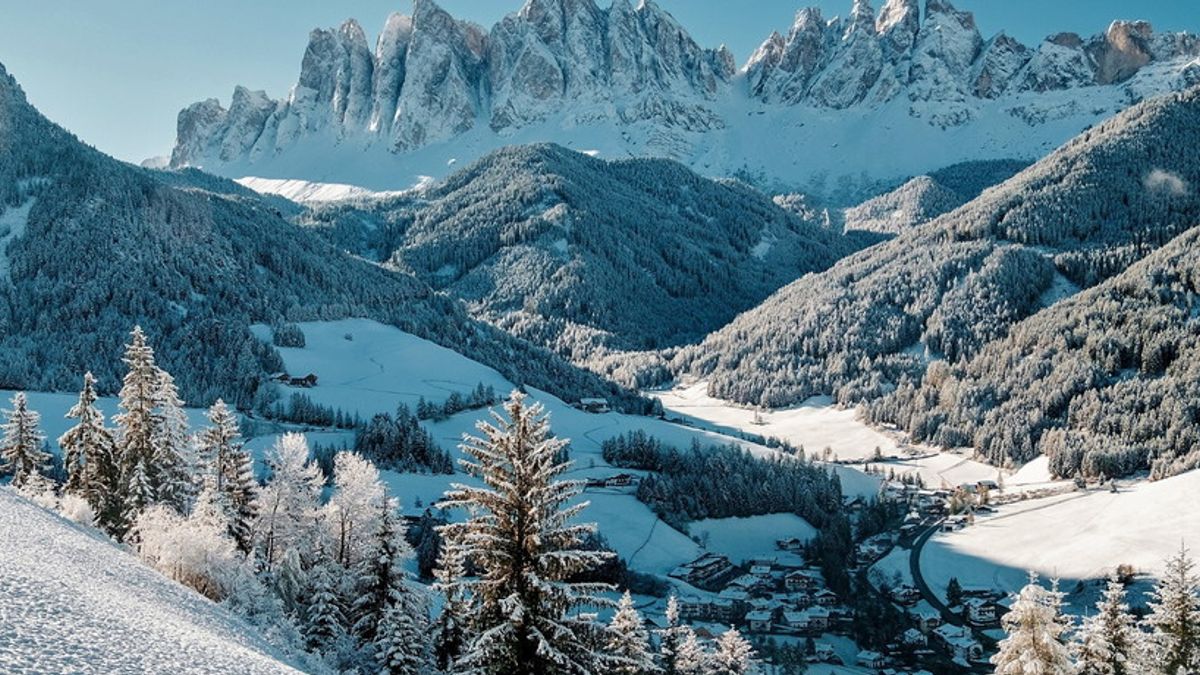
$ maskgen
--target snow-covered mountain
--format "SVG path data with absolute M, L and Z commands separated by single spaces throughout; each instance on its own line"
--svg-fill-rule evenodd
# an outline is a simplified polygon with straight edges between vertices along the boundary
M 878 398 L 907 383 L 930 382 L 930 391 L 947 382 L 942 369 L 974 358 L 1007 335 L 1013 325 L 1074 293 L 1113 278 L 1200 222 L 1200 169 L 1192 150 L 1200 140 L 1200 87 L 1143 102 L 1079 136 L 1058 150 L 958 208 L 925 223 L 907 226 L 897 237 L 842 259 L 828 270 L 794 281 L 696 346 L 680 350 L 673 363 L 677 373 L 707 380 L 712 395 L 749 404 L 784 407 L 824 393 L 846 403 Z M 988 445 L 963 433 L 963 426 L 929 415 L 918 438 L 937 430 L 950 445 Z M 990 410 L 1004 400 L 976 389 L 948 389 L 949 407 Z M 1122 369 L 1137 361 L 1113 342 L 1093 342 L 1089 336 L 1087 351 L 1098 361 Z M 1050 410 L 1024 418 L 1033 427 L 1066 411 L 1064 399 L 1044 396 L 1036 402 Z M 997 379 L 1016 378 L 1021 351 L 1011 350 L 1011 359 L 996 366 Z M 1043 334 L 1058 352 L 1069 331 L 1065 328 Z M 1037 367 L 1023 377 L 1052 379 L 1053 369 Z M 1017 461 L 1031 458 L 1027 448 L 1009 452 Z M 1122 381 L 1129 373 L 1108 374 Z M 1158 405 L 1141 398 L 1147 409 Z M 1002 452 L 988 455 L 1002 462 Z M 1114 324 L 1124 322 L 1112 311 Z
M 335 247 L 282 217 L 300 208 L 276 196 L 264 197 L 234 182 L 192 170 L 171 172 L 143 169 L 112 159 L 78 141 L 33 108 L 16 82 L 0 64 L 0 209 L 0 387 L 60 390 L 75 388 L 84 371 L 94 371 L 104 392 L 116 387 L 121 378 L 120 347 L 131 326 L 139 323 L 154 340 L 165 366 L 178 376 L 186 399 L 199 404 L 221 397 L 242 407 L 259 405 L 272 395 L 265 374 L 279 369 L 279 357 L 250 333 L 250 325 L 317 318 L 372 317 L 474 357 L 519 381 L 551 391 L 574 382 L 579 388 L 561 395 L 572 398 L 616 389 L 562 359 L 470 318 L 460 304 L 405 272 L 385 269 Z
M 604 351 L 662 347 L 697 340 L 805 273 L 824 270 L 845 255 L 880 239 L 876 236 L 843 236 L 816 214 L 802 218 L 740 181 L 706 179 L 674 161 L 655 159 L 601 160 L 548 143 L 497 150 L 419 192 L 313 206 L 298 221 L 341 247 L 412 273 L 435 289 L 463 300 L 473 315 L 593 368 Z
M 648 0 L 635 7 L 622 0 L 602 9 L 592 0 L 532 0 L 489 30 L 455 19 L 430 0 L 415 0 L 411 16 L 390 16 L 372 51 L 362 26 L 351 19 L 337 29 L 312 31 L 297 83 L 282 100 L 238 86 L 227 109 L 214 98 L 191 105 L 180 113 L 172 166 L 199 166 L 222 174 L 350 183 L 377 189 L 402 188 L 506 144 L 548 141 L 609 156 L 667 156 L 709 175 L 743 175 L 761 183 L 825 194 L 862 191 L 846 179 L 869 183 L 921 173 L 964 160 L 1041 156 L 1080 130 L 1149 95 L 1200 82 L 1200 38 L 1184 33 L 1157 33 L 1145 22 L 1114 22 L 1105 33 L 1088 38 L 1060 33 L 1031 48 L 1002 33 L 985 40 L 970 13 L 958 11 L 945 0 L 889 0 L 878 12 L 865 0 L 855 0 L 848 18 L 825 19 L 817 9 L 802 9 L 787 34 L 773 33 L 739 70 L 729 50 L 701 48 L 670 15 Z
M 22 673 L 76 672 L 273 673 L 299 673 L 242 619 L 193 591 L 165 578 L 93 531 L 78 526 L 22 498 L 11 488 L 0 486 L 0 569 L 0 604 L 5 608 L 0 623 L 0 661 L 5 672 Z

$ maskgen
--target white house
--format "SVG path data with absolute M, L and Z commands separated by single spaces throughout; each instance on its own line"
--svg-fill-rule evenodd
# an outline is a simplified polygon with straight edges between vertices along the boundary
M 772 612 L 765 610 L 754 610 L 746 614 L 745 619 L 750 632 L 761 633 L 770 632 L 773 625 L 773 616 Z
M 867 650 L 863 650 L 858 653 L 856 657 L 856 661 L 858 665 L 868 668 L 877 669 L 881 668 L 886 664 L 886 660 L 884 656 L 878 652 Z

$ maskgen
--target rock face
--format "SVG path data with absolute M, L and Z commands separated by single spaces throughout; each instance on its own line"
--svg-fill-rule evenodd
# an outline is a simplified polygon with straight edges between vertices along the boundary
M 1051 36 L 1033 49 L 1002 33 L 985 41 L 971 15 L 941 0 L 887 0 L 877 12 L 867 0 L 854 0 L 847 18 L 826 20 L 818 9 L 801 9 L 787 34 L 771 33 L 739 72 L 727 48 L 702 49 L 674 19 L 650 0 L 615 0 L 606 8 L 591 0 L 532 0 L 487 31 L 449 15 L 431 0 L 414 0 L 412 16 L 391 15 L 372 50 L 362 28 L 352 19 L 336 29 L 312 31 L 298 81 L 283 101 L 238 87 L 227 110 L 211 98 L 181 111 L 172 166 L 250 163 L 300 145 L 380 146 L 401 154 L 476 131 L 506 137 L 537 124 L 602 125 L 625 137 L 628 126 L 642 128 L 629 151 L 651 153 L 655 141 L 743 125 L 745 116 L 729 111 L 745 106 L 794 106 L 817 110 L 869 109 L 900 102 L 911 116 L 940 129 L 965 125 L 977 117 L 980 104 L 1011 95 L 1023 95 L 1020 104 L 1006 107 L 1031 125 L 1048 116 L 1037 110 L 1036 95 L 1084 87 L 1122 86 L 1137 80 L 1124 95 L 1127 104 L 1151 93 L 1186 85 L 1200 77 L 1200 65 L 1186 65 L 1200 55 L 1200 39 L 1187 33 L 1158 34 L 1145 22 L 1114 22 L 1104 34 L 1089 38 L 1067 33 Z M 1165 65 L 1170 72 L 1142 78 L 1138 74 Z
M 368 143 L 387 142 L 394 151 L 408 151 L 470 131 L 482 119 L 495 131 L 525 126 L 553 115 L 569 103 L 581 113 L 576 121 L 649 121 L 701 131 L 721 124 L 708 105 L 726 90 L 737 69 L 727 49 L 701 49 L 671 16 L 647 0 L 635 8 L 626 0 L 616 0 L 609 9 L 600 9 L 593 0 L 531 0 L 517 13 L 502 20 L 488 33 L 473 24 L 457 20 L 430 0 L 415 0 L 412 16 L 394 14 L 388 19 L 372 53 L 360 24 L 351 19 L 336 30 L 313 30 L 302 61 L 300 78 L 284 101 L 271 101 L 262 93 L 238 88 L 228 111 L 211 99 L 188 107 L 178 115 L 178 141 L 172 157 L 173 166 L 252 159 L 264 153 L 284 150 L 310 135 L 321 133 L 335 140 L 362 139 Z

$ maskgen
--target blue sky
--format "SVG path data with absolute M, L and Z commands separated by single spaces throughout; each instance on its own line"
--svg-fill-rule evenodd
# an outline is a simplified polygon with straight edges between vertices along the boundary
M 214 96 L 226 103 L 235 83 L 282 96 L 296 79 L 309 29 L 336 25 L 351 15 L 360 21 L 372 39 L 391 11 L 409 11 L 409 0 L 203 0 L 0 0 L 0 60 L 22 84 L 33 103 L 50 117 L 100 149 L 130 162 L 168 152 L 173 142 L 175 115 L 187 103 Z M 985 37 L 1002 29 L 1030 44 L 1053 32 L 1068 31 L 1090 34 L 1102 31 L 1113 18 L 1147 18 L 1159 29 L 1200 31 L 1200 1 L 1191 0 L 958 0 L 955 6 L 973 11 Z M 740 63 L 773 30 L 785 31 L 799 6 L 820 6 L 827 17 L 847 14 L 852 0 L 753 0 L 749 2 L 719 2 L 715 0 L 658 0 L 706 47 L 727 43 Z M 488 26 L 519 7 L 522 0 L 444 0 L 441 4 L 454 14 Z

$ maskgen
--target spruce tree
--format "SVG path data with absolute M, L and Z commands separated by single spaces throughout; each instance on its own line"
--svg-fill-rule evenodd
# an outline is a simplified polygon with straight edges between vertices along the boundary
M 643 619 L 634 606 L 630 593 L 626 591 L 622 596 L 609 626 L 609 636 L 605 648 L 605 654 L 611 661 L 611 671 L 624 675 L 644 675 L 658 670 L 650 651 L 649 635 L 643 623 Z
M 999 651 L 990 659 L 998 675 L 1026 675 L 1031 672 L 1043 675 L 1069 675 L 1075 671 L 1067 648 L 1061 640 L 1067 624 L 1061 614 L 1061 595 L 1055 584 L 1050 591 L 1038 584 L 1037 574 L 1031 573 L 1029 582 L 1018 594 L 1010 610 L 1001 621 L 1007 635 L 999 644 Z
M 373 644 L 377 636 L 377 625 L 393 595 L 407 591 L 406 574 L 402 566 L 403 561 L 412 557 L 411 551 L 404 538 L 403 527 L 396 521 L 394 500 L 385 500 L 381 505 L 374 554 L 361 562 L 356 587 L 357 594 L 351 608 L 354 634 L 365 644 Z
M 731 625 L 717 640 L 715 649 L 709 661 L 709 667 L 705 670 L 712 675 L 747 675 L 754 672 L 755 665 L 753 657 L 753 650 L 748 641 L 743 638 L 738 630 Z
M 64 451 L 67 475 L 66 492 L 83 497 L 91 507 L 99 525 L 111 534 L 118 534 L 124 526 L 124 494 L 115 441 L 111 432 L 106 427 L 103 413 L 96 407 L 95 377 L 89 372 L 84 375 L 84 383 L 78 401 L 66 414 L 67 419 L 74 419 L 78 422 L 59 438 L 58 442 Z
M 1147 650 L 1148 666 L 1161 673 L 1172 675 L 1194 672 L 1200 665 L 1200 601 L 1197 597 L 1198 579 L 1194 571 L 1194 563 L 1187 548 L 1181 544 L 1180 551 L 1167 560 L 1164 573 L 1152 593 L 1152 601 L 1148 603 L 1151 611 L 1145 622 L 1152 631 L 1149 637 Z
M 156 371 L 156 406 L 152 418 L 152 442 L 154 450 L 153 461 L 158 480 L 157 495 L 158 500 L 171 506 L 182 513 L 189 509 L 195 496 L 196 488 L 192 473 L 194 460 L 187 416 L 183 408 L 184 402 L 179 396 L 174 377 L 159 367 Z
M 237 415 L 219 398 L 210 409 L 207 415 L 211 426 L 201 432 L 198 438 L 198 447 L 204 478 L 205 487 L 213 489 L 229 518 L 230 533 L 243 552 L 250 551 L 256 510 L 257 483 L 254 477 L 252 459 L 246 451 L 240 434 Z
M 675 662 L 676 672 L 682 675 L 708 675 L 710 668 L 710 656 L 704 646 L 700 642 L 695 632 L 689 626 L 682 626 L 680 630 L 681 637 Z
M 441 611 L 433 626 L 433 645 L 435 661 L 438 669 L 443 672 L 448 672 L 451 666 L 460 656 L 466 640 L 467 626 L 470 618 L 462 580 L 466 576 L 465 561 L 465 553 L 462 546 L 443 539 L 434 573 L 435 579 L 434 589 L 443 594 L 444 600 Z
M 1110 578 L 1104 595 L 1096 606 L 1097 614 L 1086 619 L 1075 637 L 1074 650 L 1079 675 L 1131 675 L 1135 669 L 1135 649 L 1139 635 L 1125 599 L 1125 590 L 1115 573 Z
M 310 574 L 304 631 L 307 645 L 310 649 L 326 654 L 337 651 L 346 634 L 346 622 L 340 599 L 336 590 L 338 576 L 332 564 L 324 563 L 316 566 Z
M 39 428 L 41 415 L 29 408 L 26 393 L 16 392 L 10 401 L 12 408 L 4 412 L 5 418 L 0 439 L 0 475 L 11 475 L 11 484 L 19 489 L 34 476 L 45 474 L 50 467 L 50 455 L 42 449 L 44 437 Z
M 483 488 L 457 484 L 447 494 L 447 506 L 467 509 L 469 520 L 445 526 L 446 539 L 463 546 L 469 563 L 479 570 L 479 577 L 460 581 L 466 588 L 472 622 L 468 645 L 455 666 L 473 672 L 502 674 L 567 672 L 586 673 L 604 669 L 605 659 L 595 648 L 605 642 L 605 627 L 580 613 L 580 609 L 605 605 L 596 594 L 607 585 L 570 582 L 573 576 L 609 561 L 611 553 L 581 550 L 581 545 L 596 527 L 574 522 L 587 503 L 566 506 L 582 492 L 581 482 L 558 480 L 570 466 L 560 458 L 567 441 L 552 437 L 547 416 L 539 404 L 527 405 L 524 394 L 515 391 L 504 405 L 506 415 L 492 411 L 493 423 L 479 422 L 480 437 L 468 437 L 461 447 L 470 459 L 462 461 L 465 469 L 483 483 Z
M 665 616 L 667 625 L 660 631 L 659 658 L 659 663 L 664 675 L 677 675 L 679 671 L 677 663 L 679 651 L 683 636 L 683 628 L 680 623 L 680 617 L 677 597 L 672 594 L 668 600 Z
M 121 467 L 128 490 L 127 506 L 132 513 L 140 512 L 157 498 L 157 475 L 155 475 L 154 416 L 158 393 L 158 369 L 155 364 L 154 353 L 140 327 L 135 325 L 123 359 L 128 369 L 119 394 L 119 407 L 123 411 L 114 417 L 117 430 L 116 436 Z

